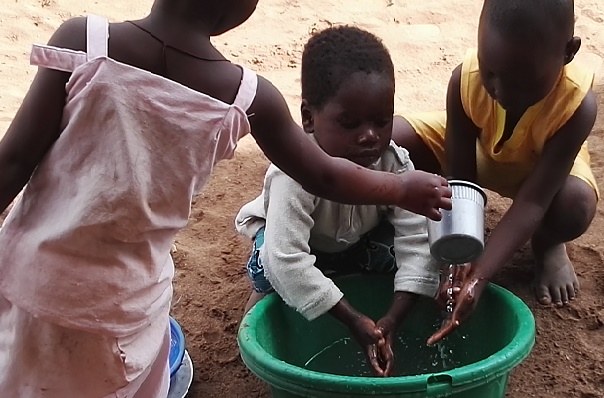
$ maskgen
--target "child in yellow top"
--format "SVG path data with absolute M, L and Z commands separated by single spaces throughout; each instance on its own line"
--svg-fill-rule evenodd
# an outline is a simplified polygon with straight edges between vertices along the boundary
M 565 304 L 576 296 L 579 285 L 564 244 L 583 234 L 594 217 L 598 195 L 596 183 L 590 168 L 586 140 L 595 122 L 596 112 L 595 96 L 591 89 L 593 76 L 571 63 L 581 44 L 580 38 L 574 35 L 573 0 L 485 0 L 479 23 L 477 52 L 469 52 L 463 63 L 454 70 L 448 86 L 446 114 L 424 114 L 398 120 L 393 137 L 398 144 L 408 149 L 417 168 L 472 181 L 513 199 L 513 203 L 491 235 L 483 254 L 472 266 L 469 276 L 458 293 L 457 304 L 451 324 L 435 337 L 434 342 L 451 331 L 472 309 L 487 282 L 530 237 L 537 267 L 536 294 L 541 303 Z

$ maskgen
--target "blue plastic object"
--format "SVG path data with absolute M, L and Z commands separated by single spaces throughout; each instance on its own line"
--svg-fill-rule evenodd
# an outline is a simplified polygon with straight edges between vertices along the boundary
M 185 352 L 185 338 L 181 328 L 177 321 L 174 318 L 170 317 L 170 346 L 169 359 L 170 379 L 176 374 L 180 367 L 182 363 Z

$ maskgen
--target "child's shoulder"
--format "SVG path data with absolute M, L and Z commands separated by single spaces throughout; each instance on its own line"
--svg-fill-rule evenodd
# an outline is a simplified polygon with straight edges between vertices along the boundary
M 86 42 L 87 34 L 86 36 L 87 23 L 88 17 L 74 17 L 63 22 L 52 35 L 48 43 L 51 46 L 79 51 L 86 51 Z
M 581 62 L 576 60 L 564 66 L 564 76 L 567 82 L 573 87 L 575 87 L 585 92 L 587 92 L 591 90 L 593 84 L 595 73 L 595 68 L 591 66 Z
M 465 53 L 461 63 L 463 65 L 471 70 L 475 70 L 475 71 L 479 70 L 478 53 L 477 48 L 471 47 L 473 48 L 468 48 Z
M 409 154 L 408 150 L 398 145 L 392 140 L 389 145 L 373 168 L 379 171 L 398 173 L 414 169 L 413 168 Z

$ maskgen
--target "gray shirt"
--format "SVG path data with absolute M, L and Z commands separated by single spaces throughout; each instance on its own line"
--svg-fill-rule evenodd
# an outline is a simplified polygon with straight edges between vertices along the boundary
M 329 253 L 342 251 L 354 244 L 366 233 L 376 227 L 382 218 L 386 217 L 395 228 L 394 249 L 398 269 L 394 281 L 394 290 L 410 292 L 435 297 L 439 282 L 439 264 L 430 256 L 427 234 L 427 218 L 394 206 L 350 205 L 333 202 L 308 193 L 296 182 L 272 164 L 266 172 L 262 194 L 242 207 L 235 220 L 237 230 L 252 239 L 261 227 L 265 227 L 264 244 L 260 252 L 265 275 L 275 290 L 287 304 L 293 307 L 308 319 L 313 319 L 327 312 L 344 296 L 333 282 L 314 266 L 315 256 L 311 254 L 311 249 Z M 391 142 L 389 147 L 378 161 L 368 168 L 399 174 L 414 169 L 407 151 Z

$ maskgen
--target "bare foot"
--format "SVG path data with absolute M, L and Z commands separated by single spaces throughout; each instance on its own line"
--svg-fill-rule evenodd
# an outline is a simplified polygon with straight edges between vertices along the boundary
M 573 300 L 576 296 L 579 290 L 579 283 L 570 260 L 567 254 L 565 244 L 558 244 L 541 253 L 535 253 L 536 266 L 535 289 L 535 293 L 538 301 L 542 304 L 546 305 L 553 304 L 557 306 L 562 306 L 568 304 L 569 300 Z

